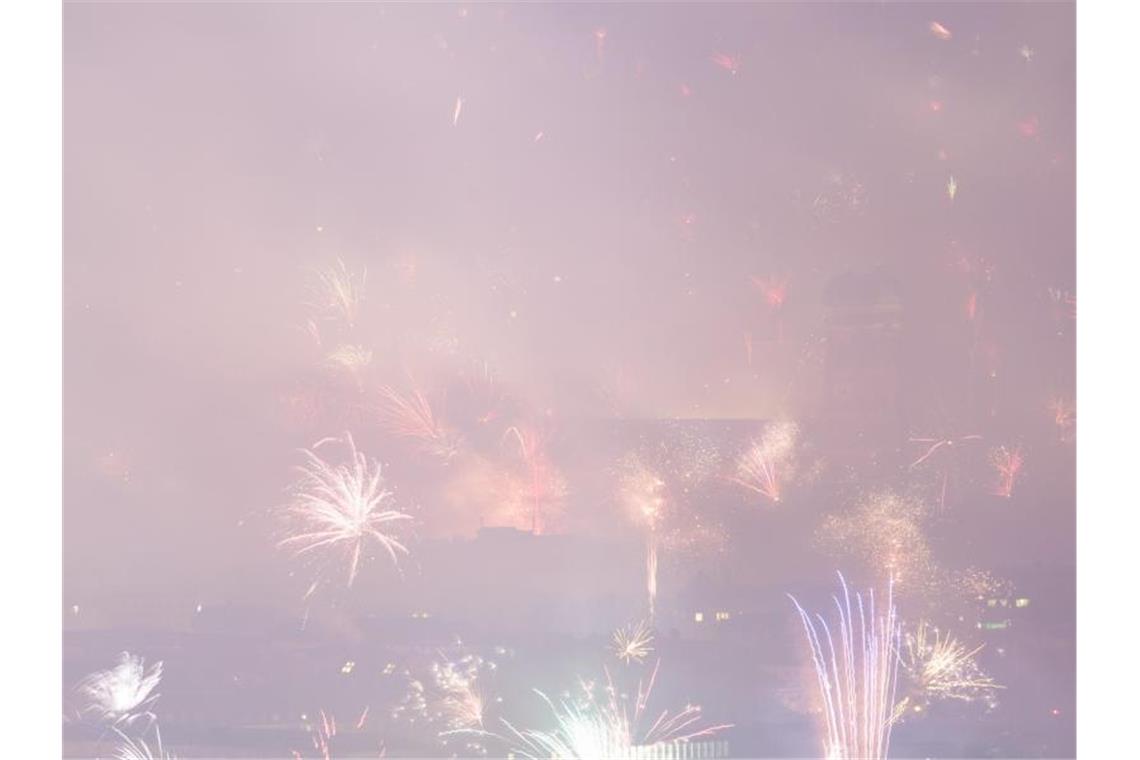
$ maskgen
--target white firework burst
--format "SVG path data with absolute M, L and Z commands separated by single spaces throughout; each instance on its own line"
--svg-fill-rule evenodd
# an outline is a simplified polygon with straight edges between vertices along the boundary
M 80 708 L 80 714 L 116 725 L 128 725 L 140 719 L 154 720 L 154 716 L 150 709 L 159 696 L 155 691 L 161 679 L 163 663 L 159 661 L 148 667 L 142 657 L 123 652 L 119 657 L 117 665 L 111 669 L 94 672 L 83 679 L 76 688 L 83 702 Z
M 373 543 L 379 546 L 398 567 L 399 556 L 409 553 L 398 531 L 414 518 L 396 508 L 393 493 L 384 480 L 380 463 L 367 457 L 356 448 L 352 435 L 346 432 L 342 438 L 328 438 L 319 442 L 310 450 L 304 450 L 305 463 L 297 468 L 301 476 L 294 488 L 294 499 L 287 509 L 292 534 L 280 542 L 280 546 L 291 549 L 298 556 L 326 550 L 345 550 L 348 555 L 348 586 L 353 584 L 366 548 Z M 317 455 L 316 450 L 330 443 L 343 443 L 348 454 L 346 463 L 335 464 Z

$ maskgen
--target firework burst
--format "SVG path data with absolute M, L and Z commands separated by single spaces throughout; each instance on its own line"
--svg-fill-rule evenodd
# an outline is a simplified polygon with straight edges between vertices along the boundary
M 737 461 L 735 474 L 729 480 L 775 503 L 780 503 L 784 481 L 794 475 L 794 456 L 800 429 L 794 422 L 783 422 L 769 426 L 761 437 L 753 442 Z
M 485 729 L 489 710 L 501 699 L 489 696 L 488 685 L 496 669 L 496 664 L 474 654 L 466 654 L 453 659 L 441 651 L 423 676 L 412 677 L 411 672 L 405 672 L 408 678 L 406 692 L 402 701 L 393 712 L 392 717 L 429 727 L 442 742 L 465 741 L 467 750 L 480 754 L 487 754 L 482 741 L 493 734 Z
M 832 555 L 858 559 L 882 581 L 892 580 L 894 586 L 910 589 L 926 588 L 937 582 L 937 569 L 925 531 L 926 510 L 921 502 L 901 496 L 891 491 L 883 491 L 868 496 L 851 511 L 828 515 L 817 532 L 816 542 Z
M 343 260 L 337 259 L 334 265 L 317 269 L 311 288 L 311 301 L 309 305 L 321 319 L 340 320 L 350 328 L 355 325 L 358 315 L 366 278 L 366 270 L 358 275 L 348 269 Z
M 652 643 L 654 638 L 651 629 L 646 621 L 641 621 L 616 630 L 612 638 L 612 650 L 616 657 L 627 664 L 634 662 L 642 662 L 653 650 Z
M 926 621 L 922 621 L 911 631 L 906 634 L 901 652 L 902 666 L 912 685 L 915 703 L 920 704 L 943 699 L 971 702 L 979 699 L 992 700 L 995 691 L 1002 688 L 978 666 L 976 656 L 985 646 L 980 645 L 971 649 L 948 633 L 943 635 Z
M 399 555 L 408 555 L 408 550 L 395 531 L 414 518 L 394 507 L 394 493 L 386 485 L 379 462 L 370 459 L 357 450 L 351 434 L 346 432 L 343 438 L 328 438 L 319 442 L 310 450 L 303 450 L 305 463 L 297 468 L 301 477 L 294 487 L 294 498 L 286 513 L 294 533 L 280 542 L 279 546 L 292 549 L 297 556 L 325 550 L 346 550 L 348 554 L 348 587 L 354 583 L 365 548 L 374 543 L 384 550 L 397 567 Z M 320 457 L 315 450 L 332 443 L 342 443 L 347 449 L 347 463 L 335 464 Z
M 564 760 L 629 759 L 646 756 L 645 748 L 655 745 L 687 742 L 730 728 L 729 724 L 713 725 L 703 724 L 701 707 L 691 704 L 675 714 L 665 710 L 649 721 L 647 707 L 658 672 L 659 662 L 654 667 L 647 682 L 640 682 L 632 706 L 628 697 L 619 693 L 607 672 L 605 685 L 600 694 L 587 684 L 582 684 L 583 696 L 577 700 L 565 699 L 555 702 L 540 691 L 535 690 L 551 710 L 556 726 L 552 731 L 519 730 L 505 721 L 509 734 L 506 738 L 512 743 L 515 753 L 523 758 L 560 758 Z
M 144 658 L 124 652 L 119 655 L 118 664 L 113 668 L 93 673 L 84 678 L 77 686 L 77 691 L 83 702 L 79 713 L 116 726 L 130 725 L 139 720 L 154 721 L 155 716 L 150 709 L 159 696 L 155 691 L 162 677 L 163 663 L 159 661 L 147 667 Z
M 341 372 L 354 382 L 358 391 L 364 391 L 364 374 L 371 364 L 373 357 L 372 350 L 358 344 L 342 344 L 326 355 L 325 360 L 325 366 L 335 372 Z
M 383 427 L 391 435 L 412 440 L 421 451 L 446 461 L 453 459 L 459 452 L 461 442 L 457 433 L 445 425 L 440 414 L 436 412 L 426 394 L 416 388 L 407 394 L 402 394 L 392 388 L 385 386 L 379 389 L 378 413 Z
M 1011 498 L 1014 487 L 1024 463 L 1024 457 L 1020 446 L 1007 447 L 1003 445 L 993 448 L 990 452 L 990 463 L 997 473 L 998 477 L 997 482 L 993 490 L 994 495 L 1006 498 Z
M 892 726 L 897 717 L 895 697 L 898 679 L 901 627 L 893 600 L 893 589 L 889 584 L 885 609 L 877 613 L 873 590 L 865 600 L 862 594 L 856 594 L 854 607 L 845 579 L 839 574 L 843 597 L 833 596 L 837 620 L 835 632 L 822 615 L 809 615 L 794 597 L 789 596 L 799 613 L 815 668 L 826 729 L 823 754 L 830 760 L 876 760 L 888 757 Z
M 434 717 L 443 727 L 441 734 L 468 732 L 482 732 L 490 700 L 484 694 L 483 685 L 487 673 L 494 670 L 495 665 L 476 655 L 467 655 L 455 661 L 445 659 L 431 663 L 431 674 L 434 693 L 428 703 L 428 708 Z
M 161 737 L 156 726 L 154 743 L 151 744 L 140 738 L 132 738 L 117 729 L 115 730 L 119 737 L 119 742 L 114 749 L 113 760 L 178 760 L 174 754 L 164 749 Z

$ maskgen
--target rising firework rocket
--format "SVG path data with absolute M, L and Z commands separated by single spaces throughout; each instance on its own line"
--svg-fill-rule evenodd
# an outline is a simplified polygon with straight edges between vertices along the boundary
M 838 573 L 843 597 L 835 596 L 836 628 L 834 632 L 822 615 L 811 616 L 789 595 L 799 613 L 815 668 L 825 720 L 824 754 L 830 760 L 882 760 L 888 756 L 892 726 L 897 717 L 895 696 L 898 678 L 901 628 L 893 601 L 893 584 L 889 585 L 885 609 L 877 613 L 873 591 L 866 599 L 857 593 L 854 609 L 845 579 Z
M 622 484 L 621 499 L 634 521 L 646 531 L 646 584 L 649 619 L 651 623 L 655 616 L 657 592 L 659 531 L 664 515 L 665 506 L 664 481 L 648 468 L 638 464 L 625 478 Z
M 506 431 L 506 437 L 516 443 L 526 474 L 527 481 L 526 486 L 527 497 L 531 507 L 531 531 L 536 534 L 543 532 L 545 525 L 542 512 L 560 493 L 560 481 L 546 453 L 544 438 L 534 427 L 513 426 Z

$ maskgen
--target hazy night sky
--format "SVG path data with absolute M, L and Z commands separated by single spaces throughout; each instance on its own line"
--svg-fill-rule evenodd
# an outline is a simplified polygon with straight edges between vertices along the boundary
M 896 282 L 905 313 L 901 400 L 911 436 L 983 434 L 989 443 L 1022 441 L 1027 458 L 1018 498 L 995 506 L 985 493 L 986 468 L 958 484 L 962 519 L 942 527 L 941 555 L 984 566 L 1074 559 L 1073 446 L 1056 444 L 1049 399 L 1074 396 L 1074 328 L 1049 291 L 1075 292 L 1075 42 L 1072 4 L 614 5 L 122 4 L 70 3 L 65 10 L 65 603 L 98 606 L 108 598 L 157 599 L 182 607 L 203 599 L 260 599 L 295 605 L 298 587 L 266 514 L 283 501 L 300 448 L 349 427 L 339 418 L 296 423 L 282 400 L 301 387 L 337 385 L 304 330 L 311 270 L 340 260 L 368 277 L 352 340 L 373 350 L 369 382 L 445 387 L 484 362 L 513 403 L 557 430 L 572 523 L 605 533 L 609 506 L 591 498 L 604 477 L 584 431 L 608 418 L 795 419 L 823 428 L 824 288 L 839 274 L 883 269 Z M 727 566 L 776 584 L 814 564 L 825 581 L 836 564 L 803 551 L 823 510 L 850 503 L 869 485 L 858 473 L 833 476 L 847 490 L 733 536 L 738 545 L 765 535 L 762 554 L 725 552 Z M 352 427 L 428 514 L 458 471 L 399 465 L 407 454 L 365 426 Z M 929 487 L 933 473 L 905 469 L 916 449 L 902 439 L 875 443 L 898 453 L 897 487 Z M 787 277 L 787 296 L 778 321 L 752 278 Z M 130 602 L 124 620 L 147 620 L 149 607 Z M 786 526 L 794 540 L 772 541 L 773 524 Z M 933 20 L 953 33 L 946 41 L 929 31 Z M 423 534 L 447 536 L 436 520 Z

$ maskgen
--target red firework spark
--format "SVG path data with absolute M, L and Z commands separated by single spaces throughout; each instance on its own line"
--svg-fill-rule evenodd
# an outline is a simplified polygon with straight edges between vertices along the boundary
M 719 67 L 727 71 L 733 75 L 738 74 L 740 63 L 740 58 L 723 53 L 717 52 L 710 55 L 710 61 Z
M 753 276 L 751 281 L 760 291 L 766 305 L 774 311 L 781 309 L 786 301 L 788 282 L 788 278 L 781 276 L 771 276 L 767 277 Z
M 967 319 L 971 321 L 975 320 L 977 316 L 978 306 L 978 292 L 971 290 L 967 297 L 965 305 L 965 311 Z
M 909 443 L 917 443 L 928 444 L 926 451 L 908 466 L 912 469 L 938 455 L 940 459 L 944 454 L 951 454 L 965 442 L 982 439 L 981 435 L 971 434 L 955 438 L 938 439 L 934 438 L 910 438 Z M 942 468 L 942 481 L 940 499 L 940 507 L 944 509 L 950 472 L 950 461 L 945 461 Z
M 782 343 L 783 333 L 783 325 L 782 310 L 787 298 L 788 278 L 784 276 L 752 276 L 752 284 L 759 290 L 764 303 L 770 312 L 775 316 L 777 324 L 777 341 Z

